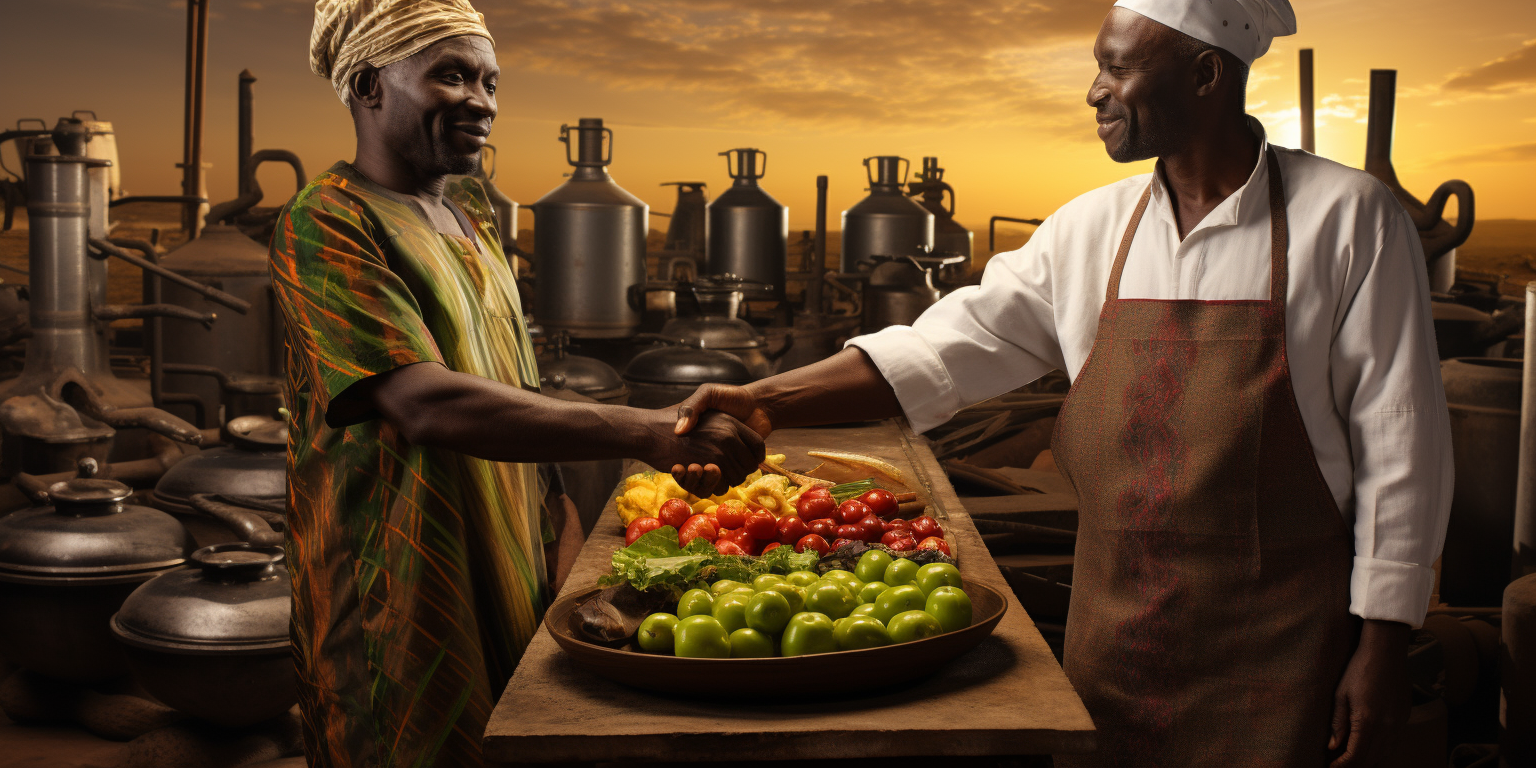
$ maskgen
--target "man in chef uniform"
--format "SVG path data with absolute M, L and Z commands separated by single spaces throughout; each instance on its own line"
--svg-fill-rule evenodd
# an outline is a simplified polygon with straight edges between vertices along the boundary
M 993 257 L 979 286 L 956 290 L 912 324 L 858 338 L 828 361 L 743 387 L 708 386 L 682 406 L 679 431 L 710 407 L 730 412 L 758 430 L 904 414 L 919 432 L 943 423 L 963 407 L 999 395 L 1059 368 L 1073 378 L 1053 439 L 1053 458 L 1080 496 L 1080 522 L 1064 667 L 1099 729 L 1096 754 L 1057 757 L 1057 765 L 1372 766 L 1407 708 L 1406 645 L 1425 615 L 1447 519 L 1452 480 L 1448 419 L 1431 324 L 1425 262 L 1413 223 L 1383 184 L 1363 172 L 1268 141 L 1263 127 L 1243 111 L 1248 64 L 1297 27 L 1288 0 L 1120 0 L 1105 19 L 1093 50 L 1100 70 L 1087 95 L 1110 158 L 1124 163 L 1158 157 L 1155 171 L 1097 189 L 1068 203 L 1042 224 L 1024 249 Z

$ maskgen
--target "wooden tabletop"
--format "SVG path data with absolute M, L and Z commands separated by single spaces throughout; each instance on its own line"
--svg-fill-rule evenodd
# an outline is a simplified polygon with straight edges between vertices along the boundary
M 884 458 L 908 474 L 946 520 L 940 520 L 957 544 L 963 577 L 992 586 L 1008 597 L 1008 611 L 990 638 L 928 679 L 872 697 L 808 703 L 753 703 L 750 690 L 742 692 L 741 702 L 700 701 L 649 693 L 610 682 L 577 668 L 542 628 L 534 638 L 488 723 L 484 740 L 487 759 L 508 763 L 622 762 L 662 760 L 680 762 L 1015 755 L 1092 751 L 1095 742 L 1091 719 L 1040 635 L 1006 583 L 929 449 L 903 423 L 886 422 L 850 427 L 779 430 L 769 440 L 770 453 L 787 453 L 790 468 L 809 469 L 805 450 L 851 450 Z M 587 589 L 610 568 L 611 553 L 622 545 L 622 532 L 611 502 L 586 544 L 565 587 L 565 592 Z

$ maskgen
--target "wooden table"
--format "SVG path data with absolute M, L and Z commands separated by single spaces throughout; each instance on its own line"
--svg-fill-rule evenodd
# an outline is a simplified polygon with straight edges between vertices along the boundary
M 880 457 L 899 467 L 948 519 L 941 522 L 958 543 L 961 573 L 1007 594 L 1009 609 L 991 637 L 936 675 L 896 691 L 870 697 L 800 704 L 756 704 L 745 690 L 739 703 L 699 701 L 648 693 L 613 683 L 577 668 L 543 630 L 536 635 L 490 719 L 484 738 L 487 758 L 508 763 L 760 761 L 1044 754 L 1093 750 L 1093 723 L 1044 641 L 1008 587 L 929 449 L 901 423 L 884 422 L 850 427 L 780 430 L 769 439 L 770 453 L 787 453 L 789 467 L 807 468 L 804 450 L 852 450 Z M 587 589 L 609 568 L 611 553 L 622 544 L 622 532 L 610 503 L 572 570 L 565 591 Z M 785 681 L 789 684 L 813 685 L 822 681 Z

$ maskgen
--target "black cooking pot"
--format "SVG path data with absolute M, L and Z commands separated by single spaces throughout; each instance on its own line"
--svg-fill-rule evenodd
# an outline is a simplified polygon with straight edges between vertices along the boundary
M 260 506 L 281 506 L 286 496 L 286 448 L 288 432 L 285 422 L 264 416 L 252 415 L 230 420 L 224 429 L 224 446 L 204 450 L 183 459 L 170 468 L 156 485 L 154 493 L 156 507 L 178 516 L 201 546 L 232 541 L 242 537 L 230 533 L 246 524 L 238 516 L 221 512 L 225 508 L 196 503 L 196 498 L 202 496 L 231 501 L 238 505 L 243 500 L 250 500 Z
M 245 727 L 285 713 L 298 699 L 289 633 L 291 584 L 282 549 L 239 542 L 220 544 L 198 550 L 191 555 L 192 567 L 166 573 L 139 586 L 111 619 L 111 631 L 128 651 L 129 664 L 137 681 L 157 699 L 186 714 L 226 727 Z
M 648 350 L 637 355 L 625 369 L 624 378 L 630 388 L 630 406 L 640 408 L 659 408 L 674 405 L 683 401 L 703 383 L 747 384 L 754 379 L 741 359 L 729 353 L 689 346 L 667 346 Z

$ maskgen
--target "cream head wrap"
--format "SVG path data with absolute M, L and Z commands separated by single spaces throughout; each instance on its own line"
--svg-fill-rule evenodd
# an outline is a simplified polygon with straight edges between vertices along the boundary
M 1295 34 L 1297 30 L 1296 18 L 1289 0 L 1118 0 L 1115 5 L 1132 11 L 1208 44 L 1228 51 L 1248 65 L 1267 52 L 1274 37 Z
M 441 40 L 454 36 L 475 35 L 494 41 L 485 24 L 484 16 L 476 11 L 467 0 L 317 0 L 310 44 L 310 66 L 315 73 L 331 80 L 334 89 L 344 104 L 349 104 L 348 82 L 354 70 L 364 62 L 380 67 L 403 60 Z

